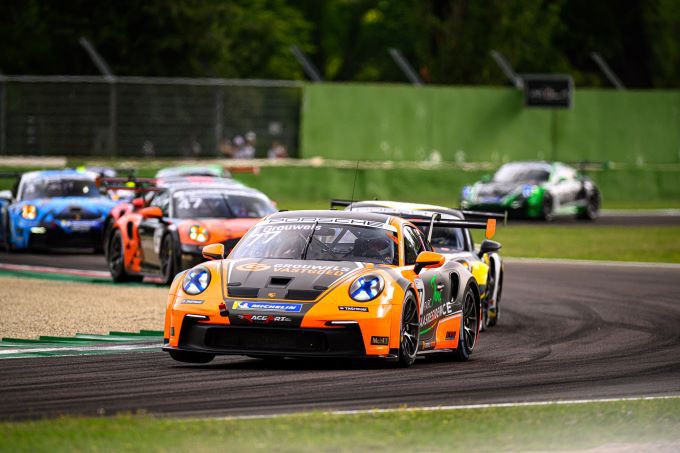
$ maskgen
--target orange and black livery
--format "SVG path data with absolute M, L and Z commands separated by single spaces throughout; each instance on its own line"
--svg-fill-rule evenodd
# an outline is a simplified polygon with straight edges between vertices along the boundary
M 138 281 L 145 276 L 159 277 L 163 283 L 169 284 L 177 273 L 202 261 L 201 249 L 204 245 L 219 243 L 230 251 L 244 234 L 263 217 L 277 211 L 270 199 L 259 191 L 239 185 L 214 181 L 200 184 L 193 182 L 179 183 L 163 188 L 155 188 L 148 200 L 123 214 L 113 221 L 106 240 L 106 255 L 110 272 L 115 282 Z
M 480 327 L 481 303 L 479 287 L 468 269 L 434 251 L 426 237 L 413 223 L 397 216 L 362 212 L 334 211 L 289 211 L 272 214 L 263 219 L 246 234 L 225 260 L 221 244 L 206 246 L 202 253 L 209 261 L 176 275 L 168 296 L 164 333 L 166 351 L 177 361 L 203 364 L 222 354 L 245 355 L 259 358 L 312 357 L 380 358 L 397 362 L 404 366 L 411 365 L 418 354 L 445 353 L 458 360 L 466 360 L 475 348 Z M 461 227 L 470 221 L 460 221 Z

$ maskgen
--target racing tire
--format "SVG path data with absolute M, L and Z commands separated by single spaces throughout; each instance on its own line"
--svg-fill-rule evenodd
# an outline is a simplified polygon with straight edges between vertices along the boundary
M 124 253 L 122 237 L 120 231 L 116 229 L 108 242 L 109 248 L 107 255 L 107 262 L 112 278 L 115 283 L 134 282 L 140 282 L 143 280 L 143 276 L 131 275 L 126 272 L 124 261 Z
M 174 350 L 170 350 L 169 353 L 172 359 L 179 362 L 197 364 L 203 364 L 208 363 L 215 358 L 214 354 L 195 352 Z
M 419 332 L 420 328 L 418 310 L 415 298 L 411 292 L 408 292 L 404 300 L 402 307 L 402 313 L 400 331 L 400 345 L 398 357 L 398 363 L 400 367 L 409 367 L 414 363 L 418 352 L 419 340 Z
M 553 201 L 551 195 L 545 194 L 541 206 L 541 219 L 547 222 L 552 221 L 554 217 L 553 210 Z
M 111 232 L 113 225 L 113 221 L 111 217 L 107 216 L 104 224 L 102 237 L 101 244 L 101 250 L 103 250 L 106 258 L 108 258 L 109 243 L 111 236 Z
M 453 354 L 454 361 L 467 361 L 472 353 L 476 344 L 479 322 L 479 315 L 477 307 L 476 295 L 471 286 L 468 284 L 463 296 L 463 300 L 461 326 L 461 332 L 459 336 L 458 346 L 456 350 Z
M 169 285 L 173 280 L 177 272 L 178 267 L 177 264 L 177 250 L 173 239 L 170 234 L 166 234 L 162 239 L 160 251 L 160 260 L 161 280 L 164 285 Z
M 588 199 L 588 201 L 584 209 L 579 213 L 578 218 L 582 220 L 593 221 L 598 217 L 600 206 L 600 196 L 599 191 L 595 190 Z
M 503 274 L 502 269 L 497 283 L 498 286 L 498 290 L 496 298 L 495 316 L 489 318 L 488 323 L 488 327 L 496 326 L 499 320 L 501 312 L 500 304 L 502 291 Z
M 482 320 L 480 330 L 482 332 L 487 330 L 487 328 L 492 326 L 490 317 L 489 312 L 488 299 L 493 296 L 495 289 L 496 282 L 495 281 L 495 270 L 493 264 L 489 268 L 488 276 L 487 278 L 486 293 L 484 299 L 482 302 Z

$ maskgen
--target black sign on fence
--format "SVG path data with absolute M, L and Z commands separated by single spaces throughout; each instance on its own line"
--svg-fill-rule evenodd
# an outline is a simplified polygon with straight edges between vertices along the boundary
M 562 74 L 526 74 L 522 76 L 524 87 L 525 107 L 570 108 L 572 103 L 574 88 L 573 80 L 571 76 Z

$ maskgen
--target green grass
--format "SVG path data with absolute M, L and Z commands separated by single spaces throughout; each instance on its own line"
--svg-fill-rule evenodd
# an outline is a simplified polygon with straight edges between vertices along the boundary
M 680 227 L 611 227 L 556 225 L 522 225 L 518 226 L 497 227 L 495 239 L 503 245 L 501 253 L 505 256 L 542 258 L 589 259 L 598 260 L 661 262 L 680 263 Z M 483 231 L 477 229 L 473 234 L 478 245 L 483 238 Z
M 457 206 L 461 187 L 478 180 L 489 171 L 444 168 L 433 170 L 410 168 L 378 169 L 362 169 L 355 173 L 354 169 L 342 169 L 326 167 L 262 167 L 260 174 L 236 174 L 235 178 L 266 193 L 284 209 L 296 209 L 310 207 L 326 207 L 330 198 L 351 198 L 354 189 L 354 199 L 388 199 L 438 204 L 446 206 Z M 680 208 L 680 187 L 677 183 L 679 171 L 671 169 L 633 169 L 611 170 L 591 173 L 603 193 L 603 208 L 614 209 Z M 153 160 L 135 165 L 141 178 L 153 176 L 159 168 L 180 163 L 176 161 Z M 10 188 L 13 180 L 0 177 L 0 190 Z M 0 164 L 1 171 L 28 171 L 36 168 L 16 168 L 4 167 Z M 85 163 L 79 159 L 68 162 L 71 167 Z M 126 161 L 117 164 L 125 167 Z M 109 162 L 115 166 L 117 162 Z
M 70 418 L 0 424 L 0 451 L 25 452 L 94 451 L 170 451 L 174 452 L 227 451 L 461 451 L 471 450 L 492 451 L 558 450 L 591 448 L 612 444 L 622 448 L 633 445 L 644 451 L 650 451 L 660 444 L 677 444 L 680 440 L 680 399 L 674 399 L 557 405 L 452 410 L 431 412 L 413 411 L 351 415 L 331 415 L 315 413 L 274 418 L 242 420 L 159 419 L 144 415 L 127 415 L 110 418 Z

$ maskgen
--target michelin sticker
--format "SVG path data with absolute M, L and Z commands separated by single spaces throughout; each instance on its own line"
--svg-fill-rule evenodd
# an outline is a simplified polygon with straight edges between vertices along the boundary
M 246 310 L 250 311 L 254 310 L 265 311 L 272 311 L 292 313 L 296 313 L 301 311 L 303 304 L 274 303 L 241 301 L 235 301 L 233 304 L 232 309 L 237 310 Z

